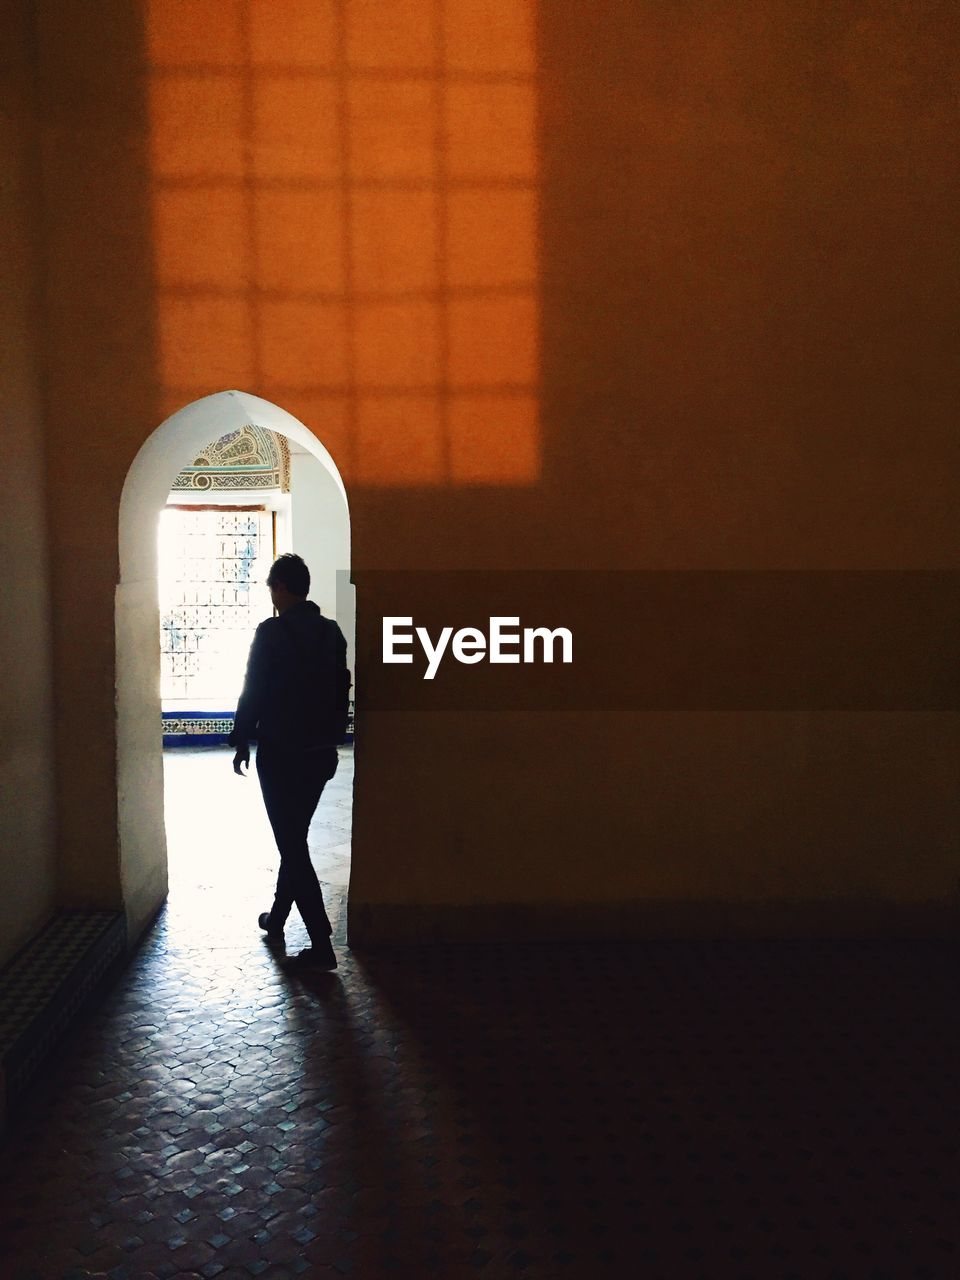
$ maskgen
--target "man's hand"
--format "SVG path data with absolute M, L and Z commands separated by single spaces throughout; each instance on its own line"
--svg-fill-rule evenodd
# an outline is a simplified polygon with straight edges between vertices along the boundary
M 245 776 L 241 768 L 245 765 L 249 771 L 249 758 L 250 760 L 249 746 L 245 745 L 237 749 L 233 761 L 233 770 L 239 776 Z

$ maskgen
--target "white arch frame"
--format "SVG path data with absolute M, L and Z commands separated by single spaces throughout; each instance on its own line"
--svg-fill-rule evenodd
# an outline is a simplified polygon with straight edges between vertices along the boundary
M 158 599 L 157 594 L 157 522 L 175 477 L 207 442 L 254 422 L 298 442 L 317 458 L 330 475 L 344 500 L 349 523 L 349 506 L 342 478 L 330 454 L 303 423 L 275 404 L 245 392 L 228 389 L 192 402 L 165 420 L 143 443 L 126 476 L 119 508 L 119 578 L 115 601 L 118 833 L 121 884 L 130 941 L 134 942 L 164 901 L 167 893 L 167 864 L 164 820 Z

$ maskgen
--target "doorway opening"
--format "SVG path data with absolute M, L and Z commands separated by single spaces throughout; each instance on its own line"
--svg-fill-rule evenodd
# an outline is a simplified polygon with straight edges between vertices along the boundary
M 348 665 L 354 670 L 354 602 L 350 574 L 350 527 L 346 496 L 338 470 L 328 452 L 304 425 L 276 405 L 242 392 L 228 390 L 192 403 L 162 424 L 145 443 L 128 474 L 120 507 L 120 579 L 117 595 L 118 810 L 122 878 L 131 938 L 136 937 L 167 895 L 178 902 L 170 925 L 194 934 L 202 920 L 204 941 L 222 947 L 248 938 L 259 912 L 269 907 L 279 861 L 255 778 L 236 778 L 227 741 L 254 630 L 273 608 L 264 582 L 271 561 L 284 551 L 297 551 L 311 568 L 311 599 L 338 622 L 348 642 Z M 352 731 L 334 778 L 328 783 L 311 827 L 310 846 L 336 934 L 345 930 L 352 825 L 353 755 Z M 288 946 L 298 943 L 299 918 L 290 919 Z

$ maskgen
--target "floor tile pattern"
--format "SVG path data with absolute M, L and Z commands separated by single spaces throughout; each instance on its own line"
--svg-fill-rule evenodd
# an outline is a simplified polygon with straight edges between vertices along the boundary
M 254 928 L 269 870 L 238 838 L 232 849 L 239 871 L 221 896 L 201 847 L 177 850 L 193 868 L 179 867 L 170 906 L 107 1000 L 72 1038 L 68 1055 L 38 1083 L 0 1161 L 0 1224 L 5 1276 L 21 1280 L 172 1277 L 489 1278 L 822 1280 L 943 1280 L 957 1275 L 956 1023 L 951 948 L 939 943 L 680 943 L 434 947 L 361 956 L 343 946 L 343 886 L 327 883 L 341 968 L 309 980 L 286 978 Z

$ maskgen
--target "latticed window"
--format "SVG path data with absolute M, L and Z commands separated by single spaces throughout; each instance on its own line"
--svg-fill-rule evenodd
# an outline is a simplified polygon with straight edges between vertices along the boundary
M 274 514 L 261 508 L 220 509 L 169 506 L 161 513 L 159 535 L 159 579 L 162 700 L 182 709 L 233 710 L 242 684 L 246 659 L 255 628 L 271 611 L 271 602 L 264 582 L 275 553 Z

